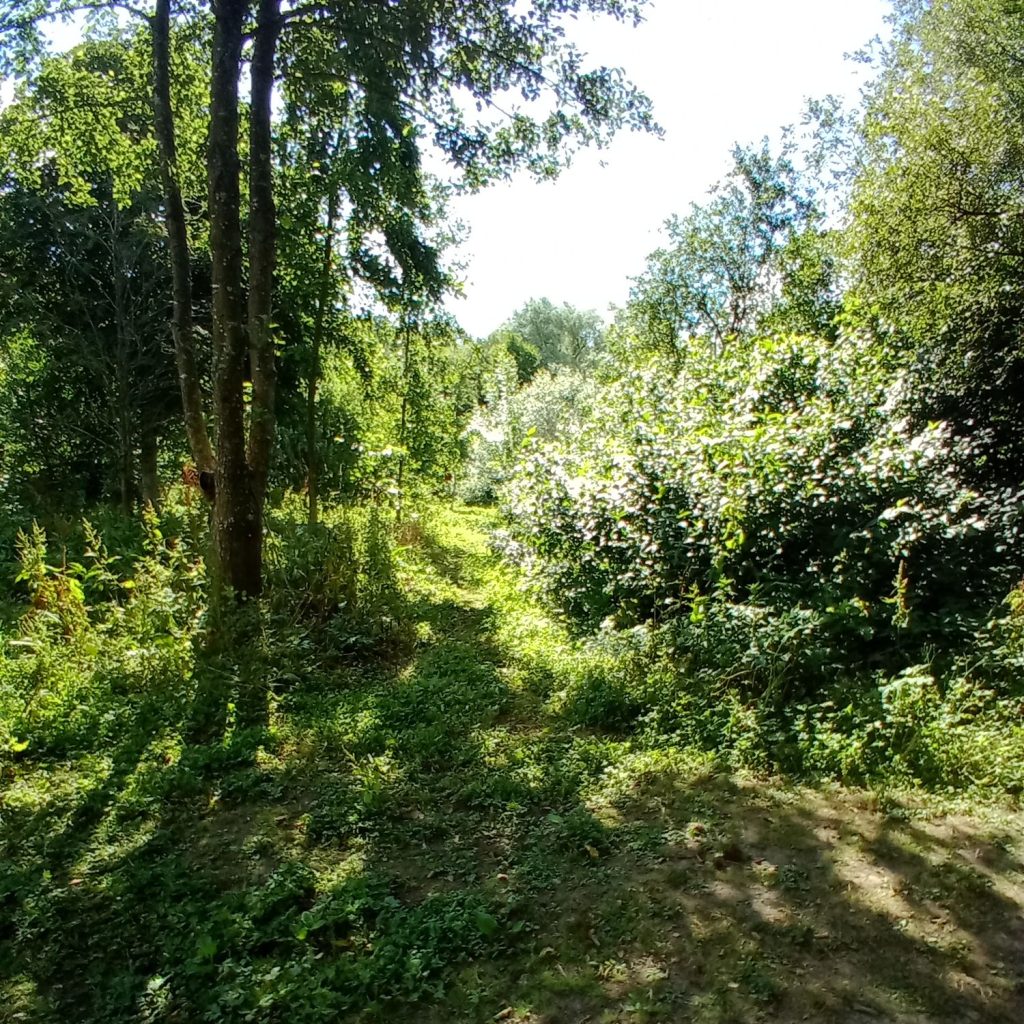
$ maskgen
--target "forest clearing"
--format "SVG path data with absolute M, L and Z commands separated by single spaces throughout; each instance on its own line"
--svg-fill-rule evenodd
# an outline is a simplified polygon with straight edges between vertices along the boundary
M 745 108 L 800 70 L 823 5 L 805 0 L 720 0 L 735 39 L 712 38 L 699 5 L 607 0 L 6 0 L 0 17 L 0 1022 L 691 1024 L 997 1024 L 1024 1021 L 1024 36 L 1017 0 L 892 0 L 873 40 L 857 40 L 858 91 L 802 99 L 788 126 L 735 142 L 697 197 L 676 184 L 700 162 L 728 96 Z M 449 304 L 474 288 L 460 211 L 488 191 L 523 221 L 484 239 L 511 284 L 555 251 L 551 291 L 622 265 L 622 295 L 599 294 L 602 311 L 522 293 L 472 335 Z M 590 54 L 636 32 L 659 96 Z M 694 113 L 672 165 L 648 166 L 661 110 Z M 708 60 L 706 96 L 679 95 L 671 40 L 686 32 L 688 76 Z M 634 265 L 628 229 L 664 194 L 663 230 Z M 747 78 L 721 73 L 768 28 Z M 582 208 L 575 235 L 554 208 Z

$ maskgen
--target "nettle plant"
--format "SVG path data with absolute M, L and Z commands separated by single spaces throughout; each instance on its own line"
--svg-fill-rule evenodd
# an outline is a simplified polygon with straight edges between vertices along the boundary
M 712 600 L 784 608 L 807 603 L 859 633 L 901 637 L 961 608 L 981 608 L 1007 592 L 1021 572 L 1015 556 L 1021 527 L 1020 502 L 1013 493 L 982 494 L 966 485 L 962 471 L 972 461 L 972 449 L 939 422 L 916 427 L 894 413 L 892 381 L 871 345 L 851 337 L 836 344 L 800 336 L 739 342 L 717 358 L 696 342 L 672 371 L 658 364 L 619 378 L 594 405 L 604 413 L 588 430 L 528 446 L 505 493 L 506 510 L 540 580 L 570 615 L 592 627 L 603 621 L 615 626 L 701 616 Z

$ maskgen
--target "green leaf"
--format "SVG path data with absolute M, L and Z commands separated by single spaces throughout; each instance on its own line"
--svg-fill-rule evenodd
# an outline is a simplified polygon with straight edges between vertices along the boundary
M 492 936 L 498 930 L 498 922 L 496 918 L 482 910 L 476 910 L 473 915 L 474 922 L 479 931 L 486 937 Z

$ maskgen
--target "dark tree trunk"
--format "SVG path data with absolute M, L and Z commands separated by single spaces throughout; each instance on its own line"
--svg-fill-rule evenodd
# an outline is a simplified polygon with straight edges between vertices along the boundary
M 339 198 L 338 189 L 332 189 L 328 201 L 326 228 L 319 294 L 312 340 L 311 362 L 307 390 L 307 422 L 306 426 L 308 459 L 308 522 L 314 526 L 318 521 L 319 472 L 318 433 L 316 409 L 317 391 L 321 367 L 321 353 L 326 310 L 331 299 L 333 276 L 333 247 L 335 224 L 338 214 Z
M 131 515 L 135 499 L 135 484 L 133 438 L 133 432 L 124 405 L 123 390 L 118 399 L 121 407 L 119 413 L 118 434 L 119 492 L 122 512 L 126 515 Z M 119 372 L 119 390 L 124 386 Z
M 199 372 L 197 368 L 194 345 L 190 258 L 184 206 L 178 179 L 175 131 L 170 89 L 170 0 L 157 0 L 152 26 L 154 71 L 154 120 L 164 192 L 165 214 L 172 275 L 173 303 L 172 331 L 186 431 L 193 457 L 200 471 L 213 471 L 214 458 L 205 422 Z
M 259 593 L 261 576 L 260 507 L 246 458 L 244 392 L 246 337 L 241 224 L 238 143 L 239 115 L 238 87 L 244 22 L 248 4 L 240 0 L 219 0 L 215 5 L 208 170 L 211 257 L 212 261 L 212 334 L 214 354 L 214 403 L 218 429 L 214 518 L 214 529 L 221 577 L 238 595 L 251 596 Z
M 213 295 L 214 397 L 218 426 L 214 524 L 222 579 L 242 598 L 259 595 L 262 578 L 262 514 L 274 434 L 275 366 L 270 324 L 275 254 L 275 214 L 272 177 L 271 110 L 274 59 L 280 27 L 280 0 L 260 0 L 250 73 L 251 81 L 249 163 L 249 285 L 248 304 L 243 289 L 239 141 L 239 75 L 244 27 L 249 8 L 247 0 L 219 0 L 214 6 L 215 19 L 211 92 L 211 124 L 208 155 L 210 226 Z M 248 346 L 252 383 L 252 401 L 247 445 L 244 401 L 245 355 Z
M 249 272 L 248 327 L 252 390 L 251 418 L 248 443 L 248 461 L 257 498 L 261 506 L 265 492 L 276 424 L 275 412 L 276 372 L 273 341 L 270 330 L 274 274 L 276 259 L 276 214 L 273 189 L 272 142 L 272 99 L 275 54 L 280 30 L 280 0 L 259 0 L 251 66 L 249 164 Z
M 153 509 L 159 511 L 160 505 L 160 491 L 158 465 L 158 439 L 155 429 L 150 425 L 145 425 L 142 431 L 141 439 L 140 462 L 141 493 L 143 502 L 152 506 Z
M 402 510 L 404 471 L 406 459 L 406 444 L 409 386 L 411 333 L 411 326 L 408 314 L 405 315 L 403 329 L 403 361 L 402 398 L 400 414 L 399 441 L 399 448 L 400 452 L 397 477 L 398 505 L 398 517 L 401 518 Z
M 134 506 L 135 494 L 134 439 L 130 355 L 133 339 L 129 323 L 126 273 L 120 259 L 119 234 L 119 212 L 115 203 L 112 211 L 110 245 L 114 325 L 116 334 L 115 357 L 116 401 L 120 498 L 122 511 L 125 515 L 130 515 Z
M 134 504 L 135 493 L 134 480 L 134 467 L 130 443 L 121 438 L 122 448 L 119 460 L 119 491 L 121 510 L 126 516 L 131 515 Z
M 206 429 L 194 352 L 188 250 L 183 204 L 177 179 L 173 116 L 170 97 L 170 0 L 158 0 L 153 20 L 154 54 L 154 101 L 174 284 L 174 335 L 188 437 L 199 469 L 213 472 L 213 525 L 218 575 L 240 598 L 259 595 L 262 575 L 262 514 L 274 435 L 275 364 L 270 324 L 276 244 L 271 141 L 271 106 L 275 53 L 280 30 L 280 0 L 259 0 L 250 71 L 251 86 L 249 157 L 249 292 L 244 290 L 239 144 L 239 83 L 244 35 L 253 0 L 214 0 L 210 118 L 207 159 L 212 298 L 213 406 L 217 427 L 215 459 Z M 244 391 L 248 351 L 252 388 L 247 439 Z

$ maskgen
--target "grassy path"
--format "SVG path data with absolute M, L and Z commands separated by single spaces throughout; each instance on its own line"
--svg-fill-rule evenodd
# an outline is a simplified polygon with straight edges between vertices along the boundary
M 564 713 L 569 689 L 590 671 L 563 632 L 537 608 L 488 552 L 482 514 L 460 512 L 407 528 L 400 553 L 404 618 L 413 637 L 400 656 L 356 666 L 303 633 L 273 636 L 235 674 L 267 674 L 267 723 L 243 728 L 225 691 L 225 726 L 204 737 L 185 721 L 126 720 L 113 747 L 21 762 L 0 806 L 0 1021 L 208 1021 L 567 1022 L 993 1022 L 1024 1021 L 1024 817 L 1008 809 L 942 807 L 932 800 L 837 789 L 812 790 L 720 772 L 708 755 L 675 749 L 642 749 L 627 736 L 570 727 Z

